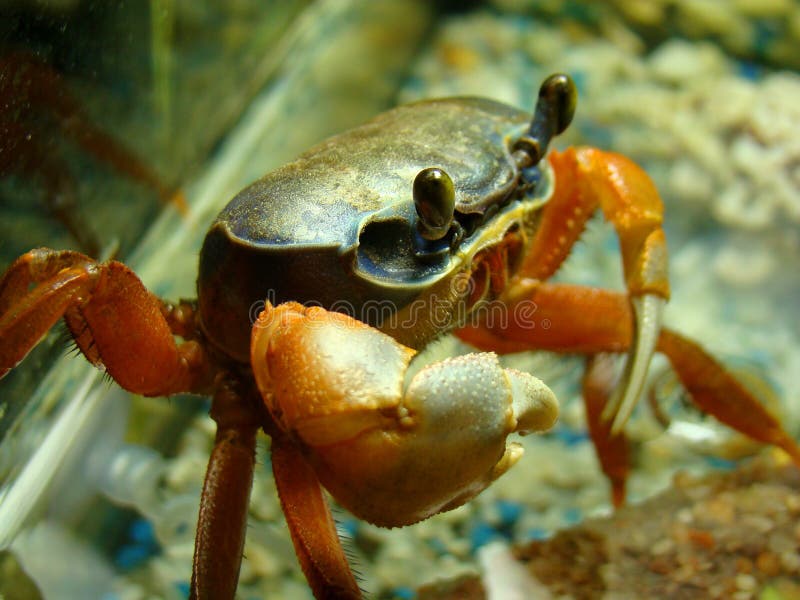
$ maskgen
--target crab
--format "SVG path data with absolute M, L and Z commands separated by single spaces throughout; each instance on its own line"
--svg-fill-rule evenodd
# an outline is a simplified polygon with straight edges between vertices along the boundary
M 558 402 L 550 389 L 533 375 L 502 367 L 497 354 L 533 349 L 587 356 L 583 388 L 590 433 L 617 505 L 623 503 L 628 466 L 624 427 L 641 393 L 653 352 L 665 354 L 695 404 L 724 423 L 762 442 L 780 446 L 800 466 L 799 447 L 755 397 L 697 343 L 662 325 L 662 309 L 670 294 L 661 200 L 645 171 L 621 155 L 586 147 L 548 152 L 548 145 L 572 120 L 578 95 L 569 76 L 556 74 L 543 81 L 533 116 L 488 99 L 456 98 L 425 101 L 395 108 L 362 126 L 329 139 L 238 193 L 211 225 L 200 252 L 197 301 L 165 302 L 149 292 L 130 269 L 117 260 L 99 263 L 77 252 L 36 249 L 16 259 L 0 281 L 0 377 L 12 369 L 61 317 L 80 352 L 126 390 L 151 397 L 187 392 L 209 396 L 217 431 L 201 498 L 190 590 L 192 598 L 233 598 L 237 586 L 259 430 L 271 437 L 271 463 L 283 512 L 303 571 L 317 598 L 357 598 L 362 595 L 345 557 L 323 489 L 356 517 L 384 527 L 404 526 L 465 504 L 521 459 L 523 450 L 510 434 L 548 431 L 558 417 Z M 627 290 L 623 293 L 550 281 L 597 208 L 617 229 Z M 452 332 L 480 351 L 425 364 L 419 352 L 441 335 Z M 627 353 L 625 368 L 616 383 L 601 356 Z

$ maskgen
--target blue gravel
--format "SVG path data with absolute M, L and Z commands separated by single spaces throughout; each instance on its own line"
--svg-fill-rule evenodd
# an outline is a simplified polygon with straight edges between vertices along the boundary
M 160 553 L 161 549 L 155 537 L 153 526 L 150 522 L 144 519 L 136 519 L 130 526 L 128 530 L 128 541 L 117 549 L 114 560 L 118 568 L 124 571 L 131 570 L 142 564 L 151 557 Z

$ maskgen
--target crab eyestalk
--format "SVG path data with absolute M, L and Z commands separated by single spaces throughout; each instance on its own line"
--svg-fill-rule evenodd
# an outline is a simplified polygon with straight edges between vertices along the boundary
M 575 85 L 571 78 L 565 74 L 554 74 L 547 78 L 541 85 L 533 118 L 529 130 L 518 139 L 513 148 L 515 157 L 520 167 L 524 168 L 537 164 L 545 154 L 552 138 L 561 133 L 568 127 L 573 118 L 577 101 L 577 93 Z
M 433 167 L 421 170 L 416 176 L 413 183 L 413 199 L 418 217 L 417 222 L 417 230 L 423 238 L 433 241 L 443 238 L 448 232 L 453 221 L 455 206 L 455 190 L 453 182 L 449 175 L 442 169 Z

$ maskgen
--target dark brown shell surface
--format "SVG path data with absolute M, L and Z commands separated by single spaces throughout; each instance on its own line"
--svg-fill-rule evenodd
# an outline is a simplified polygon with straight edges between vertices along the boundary
M 503 202 L 513 193 L 520 175 L 508 151 L 510 141 L 524 129 L 530 115 L 506 105 L 480 98 L 455 98 L 420 102 L 395 108 L 361 126 L 325 140 L 296 159 L 261 178 L 238 194 L 219 215 L 206 237 L 201 254 L 198 289 L 203 325 L 212 342 L 233 358 L 246 362 L 251 323 L 265 298 L 275 303 L 291 300 L 325 306 L 344 305 L 356 315 L 366 302 L 389 302 L 400 308 L 453 271 L 449 252 L 443 252 L 437 260 L 417 260 L 414 255 L 415 216 L 412 192 L 413 179 L 421 169 L 434 166 L 447 170 L 456 187 L 456 213 L 482 215 L 489 206 Z

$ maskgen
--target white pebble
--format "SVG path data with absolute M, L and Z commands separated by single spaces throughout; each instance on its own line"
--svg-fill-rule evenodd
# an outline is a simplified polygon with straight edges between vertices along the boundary
M 663 44 L 650 56 L 650 65 L 654 74 L 665 82 L 676 84 L 681 84 L 696 77 L 707 78 L 712 75 L 724 73 L 726 69 L 726 61 L 719 49 L 710 44 L 691 43 L 683 40 L 673 39 Z
M 742 287 L 749 287 L 765 282 L 775 271 L 775 257 L 770 253 L 769 248 L 753 244 L 745 247 L 733 246 L 726 246 L 714 257 L 712 265 L 713 271 L 720 279 L 726 283 Z

